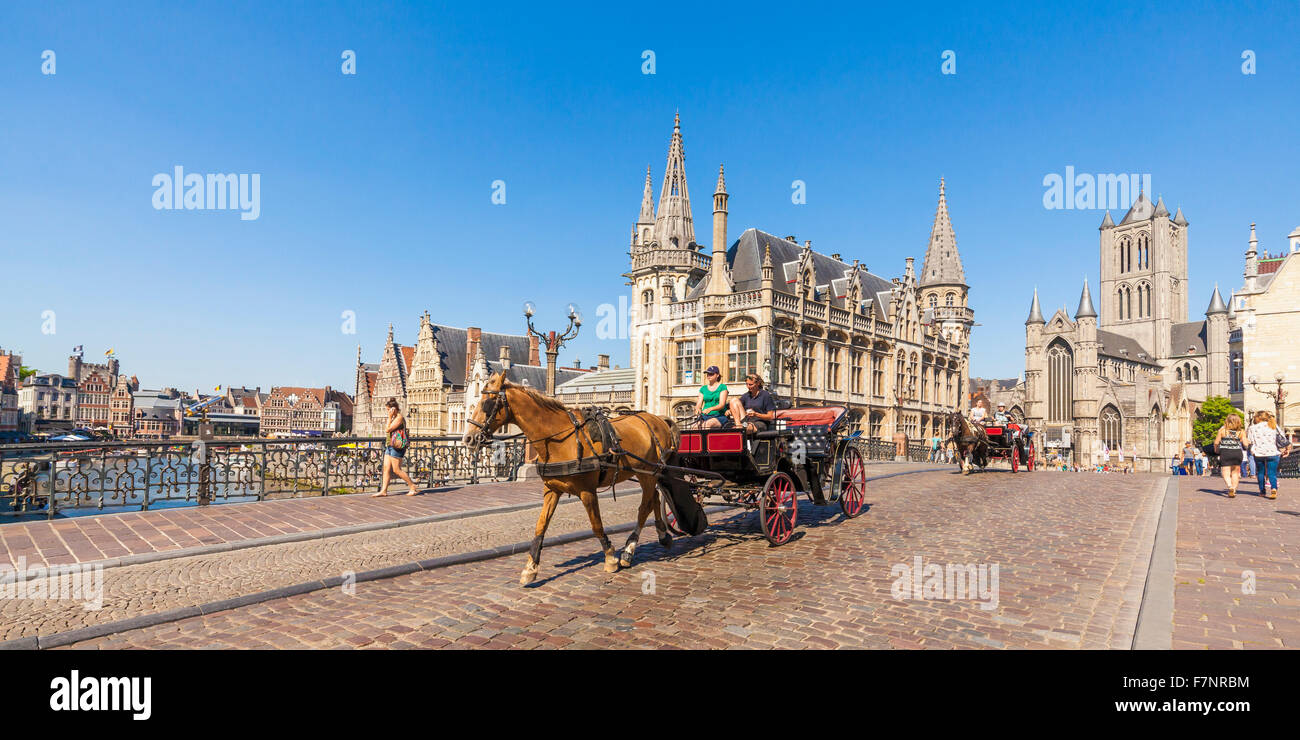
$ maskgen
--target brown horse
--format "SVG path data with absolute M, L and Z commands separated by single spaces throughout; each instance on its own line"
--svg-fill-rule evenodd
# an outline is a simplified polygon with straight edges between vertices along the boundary
M 983 428 L 971 422 L 961 412 L 951 412 L 948 417 L 949 428 L 954 429 L 952 439 L 956 448 L 958 463 L 963 475 L 969 475 L 974 464 L 982 468 L 988 464 L 988 452 L 989 440 Z
M 585 472 L 548 477 L 543 474 L 544 503 L 536 525 L 528 560 L 519 579 L 524 586 L 537 578 L 544 535 L 562 494 L 578 495 L 587 511 L 593 532 L 600 543 L 605 556 L 605 570 L 610 573 L 631 565 L 641 530 L 653 510 L 660 544 L 667 548 L 671 543 L 658 493 L 656 464 L 665 463 L 677 447 L 678 435 L 674 422 L 644 411 L 611 418 L 620 450 L 641 459 L 618 453 L 610 466 Z M 490 377 L 468 423 L 469 428 L 462 441 L 473 452 L 491 439 L 493 433 L 511 423 L 518 427 L 531 444 L 541 463 L 559 463 L 608 452 L 594 430 L 574 417 L 562 403 L 527 387 L 513 385 L 503 372 Z M 636 477 L 643 491 L 636 526 L 620 554 L 615 551 L 603 529 L 596 489 Z

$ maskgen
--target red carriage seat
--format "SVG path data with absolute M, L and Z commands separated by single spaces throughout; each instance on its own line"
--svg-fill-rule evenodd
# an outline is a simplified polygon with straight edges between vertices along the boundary
M 830 426 L 846 412 L 845 406 L 828 406 L 826 407 L 810 407 L 794 408 L 775 411 L 775 419 L 785 419 L 787 427 L 808 426 Z

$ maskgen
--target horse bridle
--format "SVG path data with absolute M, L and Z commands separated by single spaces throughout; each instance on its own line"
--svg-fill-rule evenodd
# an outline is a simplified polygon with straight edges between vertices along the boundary
M 478 443 L 481 445 L 492 440 L 496 430 L 508 422 L 510 410 L 505 389 L 500 389 L 480 400 L 485 419 L 482 423 L 475 421 L 471 418 L 466 419 L 467 423 L 481 430 L 474 436 L 478 437 Z M 496 417 L 502 410 L 506 411 L 501 424 L 494 424 Z

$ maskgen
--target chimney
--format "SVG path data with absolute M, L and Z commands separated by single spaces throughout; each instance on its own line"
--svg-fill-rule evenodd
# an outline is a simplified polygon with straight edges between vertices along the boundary
M 531 366 L 540 366 L 539 341 L 539 337 L 531 334 L 528 336 L 529 346 L 529 354 L 527 364 Z
M 797 244 L 797 240 L 795 235 L 789 235 L 784 238 L 789 242 Z
M 467 332 L 466 361 L 466 370 L 467 376 L 470 371 L 470 364 L 473 363 L 479 349 L 479 345 L 481 340 L 481 328 L 475 327 L 468 327 Z
M 575 357 L 574 368 L 575 369 L 582 369 L 582 365 L 581 364 L 580 359 L 576 358 Z
M 510 349 L 508 345 L 502 344 L 499 349 L 499 358 L 503 373 L 511 368 L 511 362 Z
M 601 370 L 607 370 L 611 367 L 609 362 L 610 356 L 607 354 L 599 354 L 598 359 L 597 368 Z
M 838 261 L 842 261 L 840 253 L 834 253 L 830 256 L 835 260 Z
M 805 248 L 811 250 L 811 240 L 805 240 L 804 245 Z

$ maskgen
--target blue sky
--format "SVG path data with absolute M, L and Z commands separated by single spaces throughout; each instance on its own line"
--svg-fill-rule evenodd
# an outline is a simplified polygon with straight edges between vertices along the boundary
M 1050 173 L 1151 173 L 1154 191 L 1190 220 L 1192 316 L 1201 315 L 1216 281 L 1226 290 L 1239 286 L 1249 222 L 1257 221 L 1262 247 L 1277 251 L 1300 221 L 1297 204 L 1300 25 L 1296 3 L 1186 3 L 1156 11 L 1132 3 L 921 6 L 699 5 L 338 3 L 102 4 L 23 2 L 0 8 L 0 343 L 43 371 L 62 371 L 73 345 L 96 357 L 109 347 L 146 386 L 331 385 L 351 390 L 357 343 L 376 362 L 389 321 L 401 342 L 412 343 L 424 310 L 440 323 L 521 332 L 521 302 L 536 301 L 541 328 L 561 328 L 566 303 L 577 302 L 589 323 L 560 359 L 593 363 L 598 352 L 627 364 L 627 340 L 596 338 L 596 308 L 623 295 L 627 245 L 648 163 L 659 187 L 675 110 L 681 113 L 698 239 L 710 239 L 711 193 L 718 163 L 726 163 L 732 240 L 748 226 L 812 241 L 817 250 L 856 258 L 884 277 L 902 274 L 904 256 L 923 257 L 942 175 L 976 314 L 972 374 L 1010 378 L 1023 368 L 1023 322 L 1036 284 L 1046 310 L 1076 305 L 1084 274 L 1097 283 L 1099 210 L 1045 210 L 1043 178 Z M 152 177 L 179 165 L 189 172 L 260 173 L 261 218 L 244 222 L 235 211 L 154 210 Z M 357 52 L 357 75 L 340 73 L 344 49 Z M 943 51 L 957 54 L 957 75 L 940 74 Z M 807 183 L 807 204 L 790 202 L 794 179 Z M 56 52 L 56 75 L 40 74 L 45 49 Z M 1242 52 L 1254 51 L 1258 73 L 1242 75 Z M 506 182 L 506 204 L 491 203 L 493 180 Z M 656 54 L 656 75 L 641 74 L 645 49 Z M 341 332 L 343 311 L 356 312 L 356 334 Z M 41 332 L 46 311 L 55 311 L 55 334 Z

